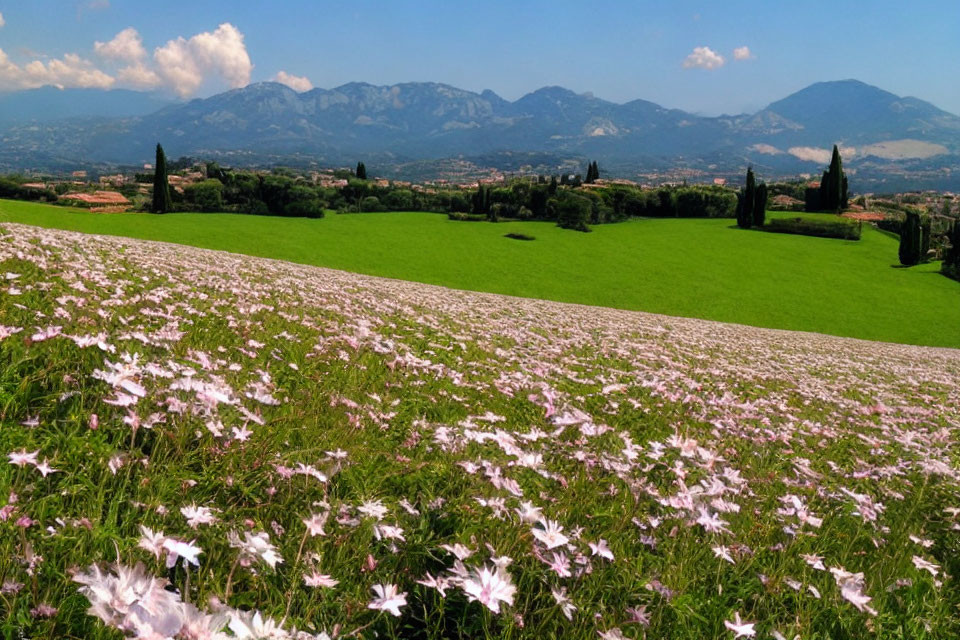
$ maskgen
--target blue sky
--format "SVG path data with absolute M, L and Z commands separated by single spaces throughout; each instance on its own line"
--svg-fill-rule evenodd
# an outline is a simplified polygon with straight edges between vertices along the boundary
M 901 95 L 914 95 L 960 115 L 960 2 L 954 0 L 915 2 L 872 0 L 787 2 L 779 0 L 552 2 L 393 1 L 249 0 L 225 2 L 165 0 L 162 4 L 137 0 L 0 0 L 0 91 L 25 88 L 44 83 L 68 86 L 129 87 L 177 92 L 184 97 L 204 96 L 242 83 L 281 78 L 296 87 L 333 87 L 353 80 L 384 84 L 408 81 L 437 81 L 476 91 L 488 88 L 511 100 L 544 85 L 560 85 L 621 103 L 638 97 L 704 114 L 750 112 L 816 81 L 855 78 Z M 737 60 L 734 51 L 745 46 L 750 53 Z

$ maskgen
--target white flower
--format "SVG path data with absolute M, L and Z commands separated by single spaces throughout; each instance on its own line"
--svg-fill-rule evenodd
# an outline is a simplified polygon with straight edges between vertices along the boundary
M 724 620 L 725 627 L 735 633 L 734 638 L 747 637 L 754 637 L 756 634 L 754 627 L 756 623 L 745 623 L 741 621 L 739 612 L 736 611 L 733 622 Z
M 46 477 L 48 474 L 60 471 L 51 467 L 50 467 L 47 460 L 35 465 L 35 467 L 41 473 L 43 477 Z
M 320 514 L 314 514 L 308 519 L 302 519 L 311 537 L 325 535 L 324 527 L 329 516 L 329 512 L 324 512 Z
M 236 638 L 254 640 L 264 640 L 290 638 L 289 634 L 277 623 L 269 618 L 264 618 L 260 612 L 247 612 L 231 610 L 230 615 L 229 629 L 235 634 Z
M 541 508 L 533 505 L 533 503 L 528 501 L 524 501 L 520 503 L 520 507 L 515 510 L 522 522 L 531 524 L 535 523 L 542 518 Z
M 186 507 L 181 507 L 180 512 L 187 520 L 189 527 L 196 529 L 199 524 L 213 524 L 218 520 L 214 513 L 214 509 L 208 507 L 192 504 Z
M 608 548 L 606 540 L 601 539 L 596 543 L 588 543 L 592 555 L 599 556 L 613 562 L 614 558 L 612 551 Z
M 699 509 L 700 514 L 696 521 L 696 523 L 704 527 L 707 532 L 730 532 L 727 528 L 727 522 L 719 518 L 716 514 L 712 514 L 709 510 L 701 506 Z
M 201 611 L 189 603 L 184 603 L 182 607 L 183 619 L 182 628 L 177 636 L 189 640 L 221 640 L 226 637 L 222 632 L 229 622 L 229 615 L 222 613 L 208 614 Z
M 919 556 L 913 556 L 912 561 L 915 566 L 918 570 L 925 570 L 931 573 L 934 577 L 938 574 L 940 567 L 934 563 L 930 562 Z
M 172 538 L 166 538 L 163 542 L 163 547 L 167 552 L 166 567 L 170 568 L 174 566 L 179 558 L 183 557 L 185 565 L 188 562 L 199 567 L 199 561 L 197 556 L 203 552 L 201 548 L 192 543 L 196 541 L 185 542 Z
M 360 505 L 357 510 L 362 514 L 369 517 L 372 517 L 379 521 L 383 519 L 387 514 L 388 510 L 379 499 L 374 501 L 367 501 Z
M 142 535 L 138 543 L 138 547 L 147 550 L 158 559 L 164 551 L 164 542 L 166 538 L 162 531 L 155 532 L 147 527 L 140 525 Z
M 441 549 L 443 549 L 450 553 L 460 560 L 464 560 L 473 555 L 474 551 L 459 543 L 455 543 L 454 545 L 445 544 L 441 545 Z
M 88 613 L 99 618 L 107 624 L 117 629 L 135 632 L 138 637 L 168 637 L 177 634 L 183 626 L 183 607 L 178 595 L 165 589 L 167 581 L 147 576 L 141 563 L 132 568 L 117 565 L 115 573 L 105 573 L 95 565 L 76 575 L 73 580 L 83 585 L 79 590 L 92 603 Z
M 876 611 L 867 604 L 872 598 L 862 593 L 865 586 L 864 577 L 864 573 L 852 573 L 840 568 L 831 567 L 830 571 L 834 576 L 836 582 L 841 591 L 842 597 L 852 603 L 858 610 L 867 612 L 876 616 Z
M 730 554 L 729 549 L 725 546 L 713 546 L 712 549 L 716 557 L 720 558 L 732 564 L 736 563 Z
M 495 613 L 499 613 L 499 602 L 503 602 L 512 606 L 516 588 L 512 583 L 508 573 L 489 568 L 485 566 L 478 569 L 472 570 L 468 578 L 463 581 L 462 587 L 470 601 L 478 601 Z
M 244 532 L 244 538 L 242 541 L 236 532 L 229 532 L 228 537 L 230 546 L 236 548 L 240 549 L 241 555 L 251 559 L 259 558 L 273 569 L 277 563 L 282 563 L 283 559 L 277 552 L 276 548 L 269 542 L 269 535 L 265 532 L 259 532 L 255 534 L 248 532 Z
M 572 602 L 567 595 L 567 591 L 565 587 L 558 589 L 551 589 L 551 593 L 557 605 L 560 607 L 563 614 L 567 619 L 572 621 L 573 617 L 573 614 L 577 607 Z
M 235 439 L 241 442 L 247 441 L 253 433 L 252 431 L 246 428 L 246 424 L 238 429 L 237 427 L 232 427 L 232 432 Z
M 570 538 L 562 534 L 563 527 L 553 520 L 541 519 L 538 522 L 541 528 L 533 527 L 531 530 L 533 536 L 545 544 L 548 550 L 567 544 Z
M 452 582 L 450 579 L 442 577 L 434 577 L 429 573 L 422 579 L 417 581 L 417 583 L 430 588 L 436 589 L 440 593 L 441 597 L 446 597 L 446 589 L 452 588 Z
M 336 586 L 340 581 L 331 578 L 329 575 L 317 573 L 315 571 L 310 574 L 304 576 L 304 582 L 306 586 L 313 587 L 322 587 L 331 588 Z
M 399 608 L 406 605 L 406 592 L 399 593 L 397 585 L 389 584 L 385 585 L 381 584 L 375 584 L 372 588 L 377 596 L 368 605 L 369 609 L 389 611 L 388 612 L 397 617 L 401 616 Z
M 18 452 L 12 452 L 8 454 L 8 458 L 11 464 L 21 467 L 28 465 L 26 464 L 37 465 L 37 457 L 39 453 L 39 449 L 28 453 L 25 449 Z
M 824 557 L 813 554 L 800 554 L 801 558 L 809 565 L 813 568 L 818 570 L 825 571 L 826 568 L 822 561 Z
M 383 524 L 379 525 L 375 525 L 373 529 L 375 536 L 377 540 L 385 539 L 405 541 L 402 528 L 400 527 Z

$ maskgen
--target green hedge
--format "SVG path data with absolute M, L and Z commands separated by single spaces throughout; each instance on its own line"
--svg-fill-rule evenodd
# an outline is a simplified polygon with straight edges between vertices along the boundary
M 475 214 L 459 212 L 448 212 L 448 219 L 454 221 L 462 221 L 479 222 L 487 220 L 486 216 L 482 214 Z
M 859 240 L 861 236 L 861 223 L 858 221 L 840 218 L 827 220 L 813 220 L 797 217 L 799 218 L 777 218 L 768 220 L 762 229 L 771 232 L 853 240 Z

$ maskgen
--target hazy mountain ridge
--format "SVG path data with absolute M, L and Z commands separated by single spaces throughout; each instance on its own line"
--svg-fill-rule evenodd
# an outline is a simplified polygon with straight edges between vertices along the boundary
M 277 83 L 260 83 L 193 101 L 168 105 L 150 114 L 118 118 L 82 118 L 25 124 L 4 115 L 0 99 L 0 124 L 3 147 L 0 163 L 11 164 L 19 155 L 44 155 L 108 163 L 150 162 L 156 141 L 162 142 L 169 155 L 246 155 L 255 163 L 261 156 L 312 158 L 319 162 L 348 162 L 361 155 L 386 164 L 513 151 L 595 158 L 613 169 L 670 165 L 714 167 L 721 171 L 751 163 L 782 172 L 815 171 L 833 142 L 840 143 L 850 164 L 869 159 L 874 165 L 888 162 L 899 172 L 903 161 L 954 167 L 960 154 L 960 118 L 917 98 L 903 98 L 855 80 L 817 83 L 773 103 L 758 113 L 705 118 L 640 99 L 620 104 L 555 86 L 538 89 L 511 103 L 489 90 L 477 93 L 438 83 L 404 83 L 387 87 L 353 82 L 333 89 L 316 89 L 300 93 Z

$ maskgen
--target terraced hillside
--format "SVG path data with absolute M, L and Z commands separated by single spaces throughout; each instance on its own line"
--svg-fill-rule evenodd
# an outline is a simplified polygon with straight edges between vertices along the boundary
M 0 468 L 0 627 L 7 636 L 92 638 L 481 637 L 526 638 L 949 638 L 960 634 L 960 351 L 861 341 L 461 291 L 172 245 L 5 224 L 0 248 L 0 449 L 8 459 Z

